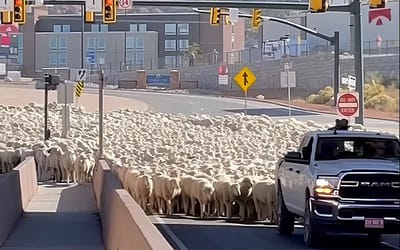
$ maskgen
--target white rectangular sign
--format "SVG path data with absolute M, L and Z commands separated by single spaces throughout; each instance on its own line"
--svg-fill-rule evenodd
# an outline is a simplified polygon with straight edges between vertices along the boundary
M 290 87 L 296 87 L 296 76 L 295 71 L 285 71 L 280 73 L 280 82 L 281 88 L 287 88 L 288 86 L 288 82 Z
M 348 76 L 348 84 L 349 88 L 351 88 L 355 89 L 356 85 L 356 77 L 349 75 Z
M 87 76 L 89 73 L 90 72 L 86 69 L 70 69 L 70 79 L 76 81 L 86 81 Z
M 237 23 L 239 16 L 239 9 L 237 8 L 229 8 L 229 17 L 232 22 L 233 23 Z
M 0 0 L 0 11 L 14 11 L 14 0 Z
M 221 85 L 228 85 L 228 80 L 229 76 L 227 75 L 218 75 L 218 84 Z
M 86 11 L 95 12 L 101 12 L 102 10 L 102 1 L 100 0 L 85 0 L 86 10 Z
M 61 81 L 60 84 L 57 88 L 57 102 L 60 104 L 65 104 L 63 103 L 71 104 L 75 101 L 73 100 L 74 86 L 74 82 L 69 81 L 65 81 L 64 84 Z

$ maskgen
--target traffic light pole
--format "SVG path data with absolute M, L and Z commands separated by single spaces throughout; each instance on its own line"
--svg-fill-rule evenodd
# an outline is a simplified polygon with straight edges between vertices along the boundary
M 352 13 L 354 17 L 354 62 L 356 82 L 356 90 L 359 94 L 359 116 L 355 118 L 355 123 L 364 125 L 364 71 L 363 48 L 362 26 L 361 15 L 361 4 L 360 0 L 353 0 L 353 9 Z

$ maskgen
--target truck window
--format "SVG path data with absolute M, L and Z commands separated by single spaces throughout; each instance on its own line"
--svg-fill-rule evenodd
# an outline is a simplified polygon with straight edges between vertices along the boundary
M 368 138 L 343 138 L 337 137 L 327 138 L 319 138 L 317 145 L 316 155 L 315 160 L 334 160 L 338 159 L 359 158 L 374 158 L 385 159 L 400 158 L 400 144 L 398 140 L 392 139 Z

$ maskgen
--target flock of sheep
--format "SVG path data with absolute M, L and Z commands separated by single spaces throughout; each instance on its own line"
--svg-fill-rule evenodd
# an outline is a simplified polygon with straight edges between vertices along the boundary
M 202 217 L 215 215 L 229 217 L 238 216 L 242 219 L 249 218 L 275 220 L 275 206 L 276 202 L 274 180 L 275 163 L 286 151 L 297 147 L 302 136 L 307 131 L 328 128 L 311 122 L 300 122 L 294 119 L 286 120 L 273 120 L 267 116 L 247 116 L 240 114 L 222 116 L 169 114 L 135 111 L 124 109 L 105 114 L 104 119 L 104 156 L 120 180 L 123 186 L 141 206 L 145 210 L 152 210 L 169 215 L 179 212 Z M 0 105 L 0 150 L 1 172 L 8 171 L 28 155 L 34 155 L 37 165 L 38 179 L 42 181 L 49 180 L 83 182 L 91 181 L 98 145 L 98 113 L 85 112 L 83 108 L 72 107 L 70 132 L 67 139 L 61 138 L 61 107 L 53 103 L 49 105 L 49 125 L 51 132 L 50 140 L 43 144 L 43 107 L 32 103 L 23 107 Z

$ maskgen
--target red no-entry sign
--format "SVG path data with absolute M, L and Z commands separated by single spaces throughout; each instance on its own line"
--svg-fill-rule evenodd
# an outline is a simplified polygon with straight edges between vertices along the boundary
M 347 92 L 345 93 L 340 93 L 338 94 L 337 103 L 337 112 L 339 116 L 348 117 L 348 118 L 353 117 L 358 117 L 359 115 L 359 93 L 357 92 Z

